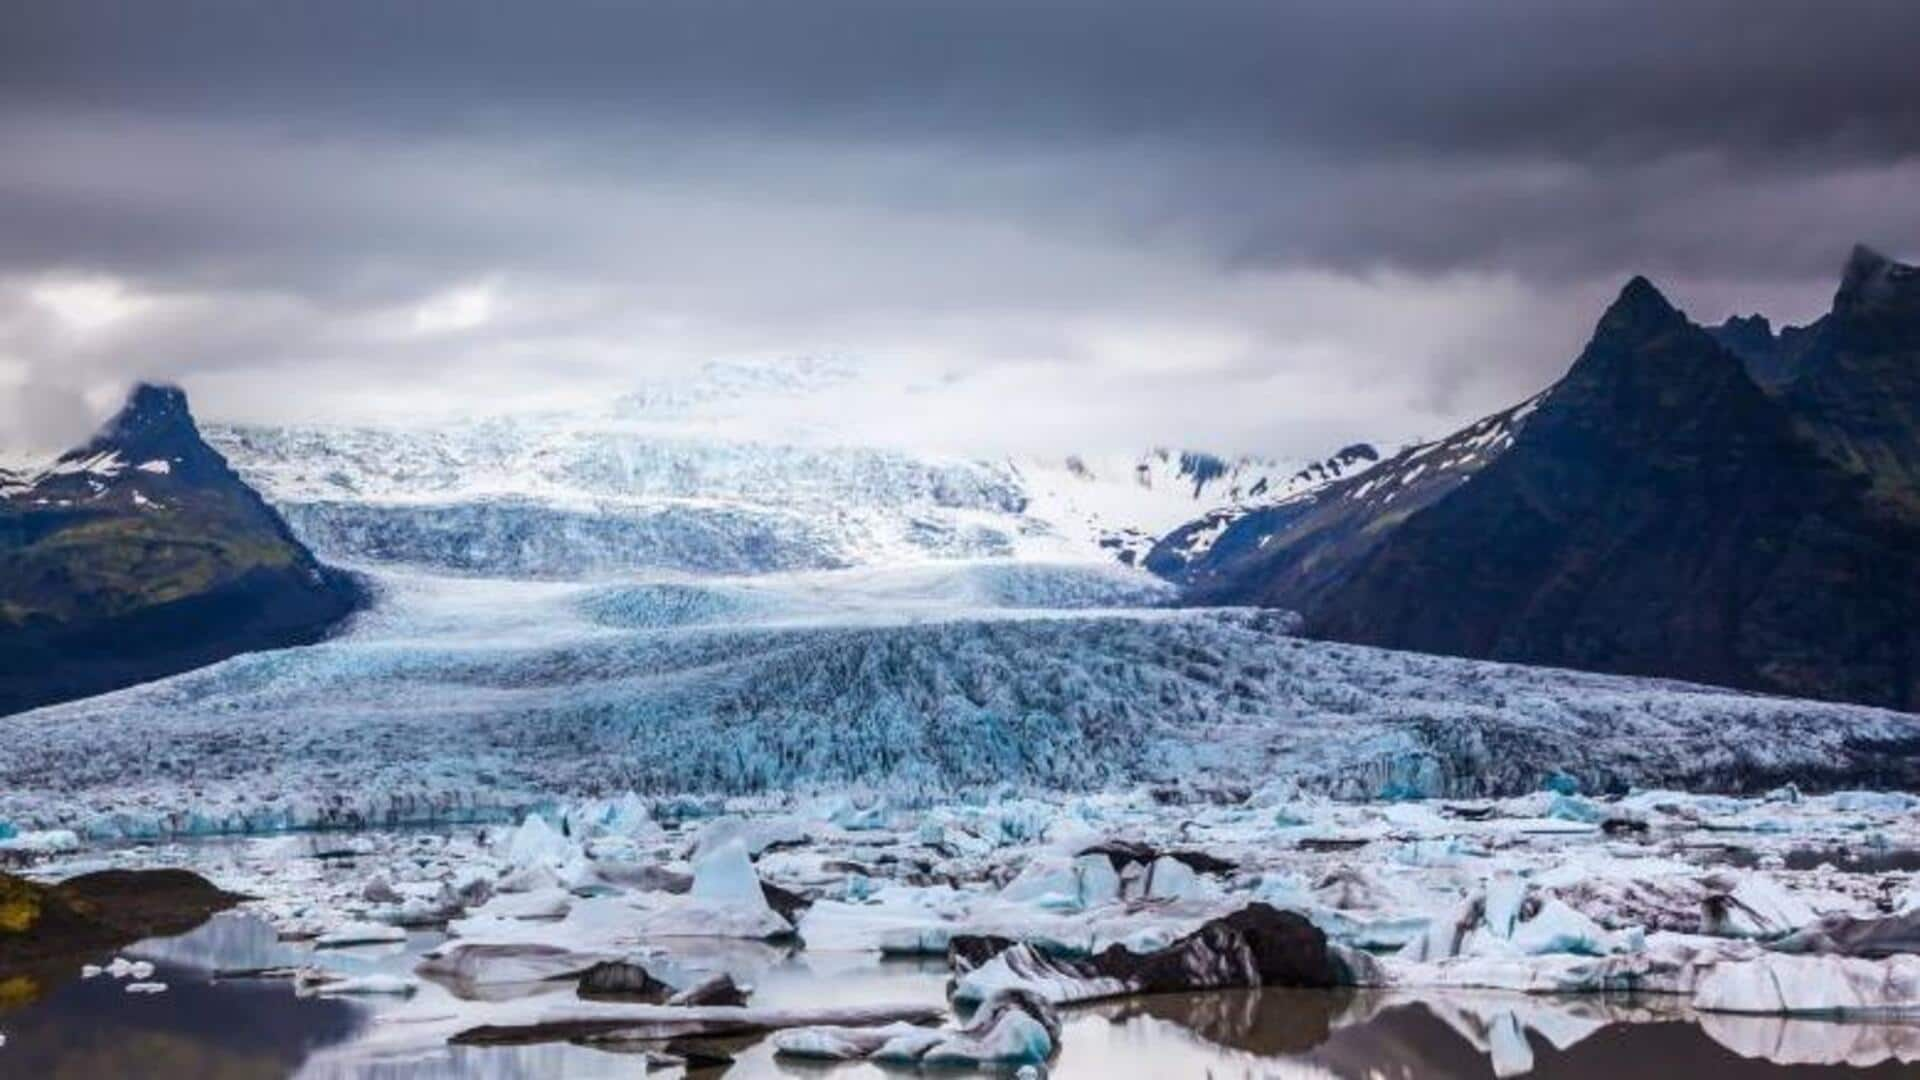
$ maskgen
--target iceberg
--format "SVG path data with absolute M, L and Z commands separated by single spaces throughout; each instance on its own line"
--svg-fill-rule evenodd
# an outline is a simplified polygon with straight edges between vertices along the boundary
M 1876 1017 L 1920 1015 L 1920 956 L 1900 955 L 1877 960 L 1848 957 L 1769 954 L 1748 960 L 1715 964 L 1701 979 L 1692 1002 L 1701 1011 L 1795 1016 Z

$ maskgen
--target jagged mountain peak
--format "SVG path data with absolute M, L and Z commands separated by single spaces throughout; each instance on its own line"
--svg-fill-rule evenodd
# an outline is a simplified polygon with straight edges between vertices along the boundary
M 224 459 L 204 441 L 192 414 L 186 393 L 178 386 L 141 381 L 133 386 L 120 410 L 105 422 L 88 442 L 62 455 L 59 461 L 71 465 L 110 456 L 122 467 L 153 463 L 149 471 L 173 477 L 177 481 L 198 482 L 228 475 Z
M 121 445 L 139 444 L 183 436 L 198 437 L 198 430 L 191 413 L 185 392 L 175 385 L 143 382 L 135 383 L 120 410 L 104 424 L 94 438 L 94 442 Z
M 1643 277 L 1634 277 L 1599 320 L 1592 338 L 1560 382 L 1550 389 L 1542 403 L 1544 412 L 1559 417 L 1579 414 L 1614 427 L 1657 434 L 1659 427 L 1718 401 L 1716 408 L 1755 397 L 1761 392 L 1748 375 L 1740 358 L 1724 343 L 1724 334 L 1700 328 Z
M 1763 314 L 1755 313 L 1745 316 L 1730 316 L 1713 332 L 1727 341 L 1744 341 L 1755 347 L 1761 347 L 1771 342 L 1775 335 L 1769 318 Z
M 362 595 L 354 582 L 319 565 L 273 510 L 202 440 L 181 389 L 144 383 L 133 388 L 124 407 L 87 443 L 27 477 L 0 481 L 0 714 L 51 701 L 87 695 L 207 664 L 241 651 L 314 642 L 361 603 Z
M 1878 250 L 1865 244 L 1857 243 L 1851 249 L 1843 270 L 1840 290 L 1842 294 L 1869 288 L 1876 282 L 1882 279 L 1899 264 Z
M 1618 296 L 1602 316 L 1596 327 L 1595 340 L 1610 340 L 1625 345 L 1633 345 L 1688 324 L 1685 315 L 1672 305 L 1646 277 L 1635 275 L 1623 288 Z
M 1844 319 L 1894 310 L 1909 311 L 1920 309 L 1920 268 L 1899 262 L 1865 245 L 1856 245 L 1849 256 L 1833 304 L 1834 315 Z

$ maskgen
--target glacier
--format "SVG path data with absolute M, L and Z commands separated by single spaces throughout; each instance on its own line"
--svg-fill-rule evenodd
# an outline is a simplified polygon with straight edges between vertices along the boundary
M 859 368 L 823 360 L 782 365 L 720 364 L 582 412 L 480 418 L 401 429 L 208 425 L 206 435 L 323 559 L 359 574 L 376 599 L 340 636 L 314 646 L 253 654 L 120 692 L 0 719 L 0 832 L 66 830 L 90 838 L 505 821 L 566 798 L 848 792 L 913 804 L 1010 792 L 1049 793 L 1144 787 L 1184 800 L 1233 800 L 1274 781 L 1347 799 L 1508 796 L 1552 782 L 1592 793 L 1653 786 L 1755 792 L 1792 778 L 1807 787 L 1916 785 L 1920 717 L 1684 685 L 1451 659 L 1302 640 L 1285 611 L 1176 607 L 1172 586 L 1126 563 L 1138 537 L 1212 507 L 1234 515 L 1374 466 L 1371 448 L 1353 447 L 1317 465 L 1158 450 L 1136 457 L 982 461 L 835 443 L 832 423 Z
M 1809 788 L 1906 782 L 1920 717 L 1707 688 L 1437 657 L 1302 640 L 1281 611 L 1166 608 L 1164 584 L 1115 564 L 983 561 L 615 583 L 482 579 L 362 567 L 379 599 L 343 636 L 314 646 L 246 655 L 162 681 L 0 720 L 0 819 L 21 830 L 68 828 L 92 838 L 502 820 L 562 798 L 834 791 L 878 794 L 907 803 L 1012 790 L 1078 791 L 1147 785 L 1189 799 L 1234 799 L 1277 779 L 1340 798 L 1472 797 L 1533 791 L 1558 773 L 1590 792 L 1652 787 L 1757 791 L 1790 778 Z
M 1204 513 L 1298 497 L 1371 464 L 1377 454 L 1361 444 L 1322 460 L 1287 461 L 1157 448 L 1140 454 L 982 459 L 843 443 L 837 425 L 852 392 L 879 409 L 929 390 L 892 384 L 882 373 L 843 360 L 716 361 L 678 379 L 659 379 L 604 405 L 567 412 L 524 412 L 399 427 L 206 425 L 205 438 L 284 515 L 300 539 L 325 560 L 482 576 L 571 580 L 657 573 L 745 574 L 997 557 L 1096 559 L 1137 564 L 1162 534 Z

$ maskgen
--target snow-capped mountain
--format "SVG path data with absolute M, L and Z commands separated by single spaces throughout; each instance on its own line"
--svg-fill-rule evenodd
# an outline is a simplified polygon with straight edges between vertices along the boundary
M 1149 555 L 1148 567 L 1184 584 L 1193 603 L 1265 603 L 1302 613 L 1309 634 L 1393 648 L 1704 681 L 1763 691 L 1912 708 L 1920 698 L 1913 613 L 1920 608 L 1920 423 L 1913 410 L 1920 374 L 1920 272 L 1861 247 L 1849 260 L 1828 316 L 1777 338 L 1752 320 L 1714 333 L 1694 324 L 1643 277 L 1628 282 L 1564 377 L 1542 394 L 1435 443 L 1410 449 L 1363 475 L 1215 529 L 1205 518 L 1173 532 Z M 1771 358 L 1765 385 L 1751 373 L 1754 357 Z
M 1371 446 L 1359 444 L 1319 461 L 1288 461 L 1244 456 L 1230 460 L 1208 453 L 1157 448 L 1142 456 L 1097 458 L 1071 456 L 1059 462 L 1028 461 L 1015 463 L 1029 499 L 1029 515 L 1049 523 L 1057 531 L 1078 536 L 1127 565 L 1140 565 L 1162 536 L 1194 519 L 1233 520 L 1258 508 L 1291 499 L 1369 467 L 1378 456 Z
M 1233 567 L 1269 551 L 1288 550 L 1315 554 L 1301 561 L 1335 571 L 1346 564 L 1346 551 L 1360 550 L 1373 539 L 1369 525 L 1385 516 L 1402 519 L 1463 483 L 1506 450 L 1537 405 L 1538 397 L 1475 422 L 1444 439 L 1408 445 L 1384 461 L 1366 444 L 1343 450 L 1305 481 L 1273 499 L 1221 508 L 1166 531 L 1142 563 L 1154 572 L 1218 599 L 1242 599 L 1231 594 L 1239 580 Z
M 1357 447 L 1325 462 L 1282 462 L 1160 450 L 1136 457 L 978 460 L 838 444 L 807 425 L 808 408 L 842 391 L 860 372 L 846 362 L 801 360 L 789 363 L 710 363 L 689 379 L 657 379 L 601 408 L 569 413 L 518 414 L 419 428 L 274 427 L 239 425 L 209 428 L 208 438 L 280 509 L 303 540 L 326 558 L 349 563 L 401 565 L 497 576 L 578 579 L 637 573 L 754 573 L 880 565 L 936 559 L 1015 557 L 1136 562 L 1163 532 L 1203 512 L 1269 502 L 1351 473 L 1372 451 Z
M 1707 688 L 1428 656 L 1300 639 L 1298 617 L 1273 611 L 1175 608 L 1169 585 L 1116 560 L 1101 539 L 1204 506 L 1237 514 L 1207 559 L 1305 506 L 1356 507 L 1348 538 L 1501 462 L 1539 419 L 1533 402 L 1376 466 L 1360 448 L 1312 468 L 1157 452 L 1115 462 L 973 462 L 798 441 L 756 440 L 702 426 L 733 397 L 654 391 L 590 414 L 514 417 L 418 430 L 227 427 L 211 436 L 325 556 L 362 567 L 376 598 L 343 634 L 307 648 L 252 652 L 166 679 L 9 718 L 0 754 L 0 817 L 109 835 L 436 821 L 511 813 L 559 794 L 880 789 L 910 798 L 1012 785 L 1057 791 L 1147 783 L 1199 791 L 1246 789 L 1280 776 L 1335 795 L 1477 795 L 1531 790 L 1557 770 L 1604 788 L 1635 784 L 1749 788 L 1777 783 L 1908 782 L 1915 768 L 1913 718 L 1877 710 L 1763 698 Z M 809 380 L 747 380 L 754 393 L 811 393 Z
M 346 615 L 362 598 L 354 583 L 320 565 L 290 534 L 285 524 L 200 437 L 182 392 L 175 388 L 143 385 L 90 441 L 58 457 L 0 475 L 0 713 L 111 689 L 204 664 L 247 650 L 313 641 Z

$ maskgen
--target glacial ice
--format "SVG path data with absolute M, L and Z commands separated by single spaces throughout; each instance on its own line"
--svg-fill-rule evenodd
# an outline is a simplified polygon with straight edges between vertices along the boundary
M 1847 957 L 1768 954 L 1761 957 L 1713 966 L 1701 979 L 1692 1001 L 1702 1011 L 1719 1012 L 1824 1016 L 1865 1016 L 1920 1015 L 1920 956 L 1905 954 L 1874 960 Z
M 88 838 L 514 821 L 568 798 L 682 794 L 695 812 L 724 794 L 828 792 L 903 809 L 1001 790 L 1098 790 L 1145 784 L 1194 794 L 1248 792 L 1283 776 L 1297 795 L 1362 799 L 1393 790 L 1455 799 L 1536 791 L 1547 773 L 1570 769 L 1594 788 L 1732 783 L 1745 776 L 1847 777 L 1912 739 L 1916 718 L 1876 710 L 1748 696 L 1712 689 L 1415 655 L 1300 640 L 1270 614 L 1240 611 L 981 607 L 973 570 L 942 566 L 685 584 L 684 589 L 762 593 L 769 601 L 693 625 L 614 625 L 591 613 L 605 590 L 576 584 L 458 580 L 379 571 L 380 599 L 344 637 L 311 647 L 247 655 L 160 682 L 0 720 L 0 817 L 27 831 L 65 829 Z M 956 847 L 1017 841 L 1034 827 L 1006 803 L 991 823 L 961 814 L 923 826 Z M 1593 824 L 1549 817 L 1542 801 L 1531 822 L 1509 821 L 1512 831 L 1599 830 Z M 1280 801 L 1273 816 L 1313 815 L 1308 803 Z M 1054 571 L 1024 566 L 1036 583 Z
M 1778 938 L 1812 924 L 1818 916 L 1810 905 L 1785 890 L 1773 879 L 1763 874 L 1746 873 L 1734 877 L 1724 874 L 1713 876 L 1705 880 L 1708 892 L 1703 902 L 1702 927 L 1704 932 L 1718 936 L 1764 939 Z
M 320 934 L 315 940 L 317 946 L 325 948 L 403 942 L 406 938 L 406 931 L 400 927 L 370 922 L 348 922 Z
M 1786 870 L 1776 856 L 1807 843 L 1856 843 L 1878 834 L 1898 849 L 1920 845 L 1920 820 L 1890 803 L 1843 811 L 1857 800 L 1807 793 L 1791 804 L 1715 796 L 1584 796 L 1606 810 L 1644 814 L 1648 831 L 1624 837 L 1532 831 L 1548 797 L 1537 792 L 1465 803 L 1351 803 L 1276 792 L 1167 807 L 1164 794 L 1146 788 L 1086 795 L 1004 792 L 919 807 L 894 801 L 874 828 L 838 827 L 848 794 L 744 796 L 711 801 L 704 816 L 679 821 L 679 800 L 622 794 L 552 802 L 529 820 L 497 826 L 132 847 L 47 856 L 46 873 L 77 865 L 185 863 L 256 899 L 248 907 L 291 935 L 348 929 L 384 910 L 413 897 L 452 903 L 450 937 L 408 971 L 398 950 L 307 950 L 315 992 L 379 974 L 361 998 L 395 1022 L 374 1025 L 353 1053 L 419 1053 L 487 1024 L 556 1032 L 636 1022 L 653 1031 L 734 1022 L 744 1011 L 663 1013 L 663 1006 L 576 1007 L 569 984 L 602 959 L 639 964 L 678 991 L 723 974 L 751 984 L 776 952 L 758 941 L 713 936 L 761 919 L 777 930 L 761 882 L 812 900 L 792 929 L 822 979 L 862 954 L 983 955 L 984 963 L 955 960 L 955 1000 L 965 1003 L 1021 988 L 1064 1002 L 1131 992 L 1124 978 L 1104 983 L 1070 964 L 1114 945 L 1145 955 L 1257 900 L 1304 912 L 1353 963 L 1348 978 L 1387 1000 L 1421 1000 L 1488 1055 L 1502 1076 L 1523 1072 L 1540 1043 L 1562 1046 L 1611 1024 L 1708 1015 L 1707 1031 L 1737 1051 L 1783 1060 L 1899 1060 L 1912 1049 L 1884 1029 L 1868 1034 L 1830 1018 L 1903 1019 L 1916 1010 L 1914 957 L 1788 956 L 1702 920 L 1702 898 L 1741 893 L 1754 905 L 1870 920 L 1915 876 L 1905 871 Z M 940 1044 L 959 1061 L 995 1055 L 956 1041 L 956 1027 L 834 1033 L 834 1018 L 786 1016 L 815 1032 L 780 1036 L 781 1044 L 878 1060 L 928 1060 Z M 1749 833 L 1752 857 L 1776 868 L 1738 871 L 1719 864 L 1726 836 L 1705 823 L 1766 810 L 1793 822 L 1792 833 Z M 1439 942 L 1366 962 L 1354 948 L 1397 934 Z M 994 1045 L 1031 1047 L 1023 1022 L 1011 1020 Z M 1360 846 L 1300 845 L 1300 836 L 1365 836 Z M 1452 853 L 1452 858 L 1393 858 L 1412 844 Z M 560 918 L 521 918 L 540 903 L 564 903 Z M 1274 800 L 1284 798 L 1301 824 L 1276 824 Z M 339 871 L 328 849 L 352 851 L 351 871 Z M 980 936 L 1016 944 L 970 953 Z M 782 838 L 752 859 L 754 838 Z M 1619 992 L 1654 1005 L 1615 1006 Z M 567 886 L 554 863 L 575 868 Z

